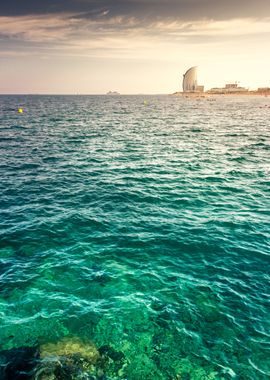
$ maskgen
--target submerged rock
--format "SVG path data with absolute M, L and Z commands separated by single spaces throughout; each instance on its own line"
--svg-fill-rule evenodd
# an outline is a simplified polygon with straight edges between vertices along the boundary
M 99 348 L 99 352 L 101 356 L 101 364 L 104 371 L 108 374 L 112 376 L 116 374 L 121 375 L 119 374 L 123 374 L 123 367 L 124 369 L 126 364 L 125 355 L 120 351 L 118 351 L 109 345 L 104 345 Z
M 4 350 L 0 352 L 0 380 L 28 380 L 32 379 L 33 372 L 38 360 L 39 356 L 39 351 L 37 347 L 21 347 L 8 350 Z
M 108 345 L 105 345 L 99 348 L 99 350 L 100 354 L 103 355 L 107 356 L 113 360 L 115 361 L 119 361 L 119 362 L 123 361 L 124 357 L 124 355 L 121 351 L 117 351 L 112 348 L 112 347 Z
M 96 347 L 93 343 L 83 343 L 80 339 L 75 337 L 76 338 L 65 338 L 55 343 L 49 343 L 45 344 L 40 347 L 40 355 L 41 361 L 36 369 L 34 379 L 37 380 L 75 380 L 80 379 L 89 380 L 100 378 L 97 364 L 100 358 L 100 355 Z
M 79 338 L 75 337 L 76 338 L 70 338 L 66 337 L 56 343 L 49 343 L 45 344 L 40 347 L 40 357 L 43 358 L 50 356 L 67 356 L 69 357 L 74 355 L 79 356 L 87 360 L 93 364 L 98 360 L 100 356 L 98 351 L 96 347 L 93 343 L 86 343 L 82 342 Z

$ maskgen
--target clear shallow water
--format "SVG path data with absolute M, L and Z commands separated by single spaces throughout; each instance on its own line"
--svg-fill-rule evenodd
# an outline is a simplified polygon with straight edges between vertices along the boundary
M 204 379 L 268 379 L 270 375 L 269 239 L 270 223 L 269 210 L 270 98 L 236 97 L 218 98 L 214 101 L 162 96 L 145 97 L 139 96 L 0 96 L 0 189 L 1 193 L 0 248 L 0 308 L 1 326 L 0 335 L 2 368 L 7 367 L 6 353 L 16 353 L 16 348 L 34 347 L 78 338 L 85 344 L 93 344 L 101 353 L 114 351 L 99 372 L 84 372 L 82 379 Z M 24 115 L 17 114 L 16 109 L 20 106 L 25 109 Z M 58 378 L 43 375 L 42 380 Z

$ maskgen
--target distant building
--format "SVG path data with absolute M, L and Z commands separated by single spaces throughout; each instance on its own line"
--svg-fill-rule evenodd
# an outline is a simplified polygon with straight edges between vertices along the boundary
M 226 84 L 225 87 L 227 89 L 237 88 L 238 87 L 237 83 L 232 83 L 234 84 L 229 83 L 231 84 Z
M 246 88 L 242 87 L 238 87 L 238 84 L 236 83 L 231 84 L 230 82 L 230 84 L 226 84 L 225 87 L 219 88 L 213 88 L 208 91 L 208 93 L 217 94 L 232 94 L 243 93 L 247 93 L 249 90 Z
M 264 93 L 270 93 L 270 87 L 260 87 L 262 88 L 258 88 L 257 92 Z
M 197 67 L 191 67 L 191 68 L 187 70 L 185 74 L 183 76 L 183 92 L 195 92 L 197 87 Z
M 199 86 L 197 83 L 197 67 L 195 66 L 187 70 L 185 74 L 183 76 L 183 82 L 182 86 L 183 88 L 183 92 L 203 92 L 204 90 L 204 86 Z
M 204 92 L 204 86 L 202 85 L 198 85 L 196 88 L 196 92 Z

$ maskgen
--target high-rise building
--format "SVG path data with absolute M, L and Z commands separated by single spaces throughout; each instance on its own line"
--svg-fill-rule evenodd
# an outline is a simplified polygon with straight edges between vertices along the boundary
M 197 67 L 195 66 L 187 70 L 185 74 L 183 76 L 183 92 L 193 92 L 197 91 L 197 86 L 198 88 L 197 81 Z

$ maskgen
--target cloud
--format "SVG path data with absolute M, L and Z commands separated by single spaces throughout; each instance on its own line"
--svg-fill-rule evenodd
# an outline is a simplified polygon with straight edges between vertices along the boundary
M 0 17 L 0 35 L 3 37 L 8 37 L 11 39 L 37 41 L 53 41 L 61 39 L 68 36 L 69 31 L 73 29 L 74 25 L 73 21 L 62 15 L 52 15 L 48 16 L 44 15 L 39 16 L 22 16 L 8 17 L 4 16 Z
M 70 44 L 76 41 L 87 40 L 98 44 L 100 39 L 109 38 L 116 39 L 128 37 L 137 37 L 141 36 L 167 40 L 173 38 L 176 42 L 178 38 L 182 41 L 196 36 L 209 37 L 235 37 L 239 36 L 266 33 L 270 33 L 270 17 L 258 20 L 253 18 L 245 19 L 221 20 L 217 21 L 211 20 L 184 21 L 172 19 L 153 21 L 146 25 L 141 23 L 134 17 L 117 16 L 109 18 L 81 19 L 76 15 L 59 13 L 61 14 L 42 15 L 20 16 L 6 17 L 8 16 L 0 16 L 0 35 L 9 39 L 48 43 L 49 42 L 56 42 Z
M 254 86 L 264 86 L 269 60 L 270 22 L 270 0 L 260 0 L 164 0 L 95 0 L 1 0 L 0 5 L 0 92 L 57 92 L 70 93 L 74 91 L 103 93 L 109 89 L 117 88 L 121 92 L 166 92 L 174 88 L 176 81 L 182 82 L 180 73 L 195 64 L 205 70 L 201 82 L 210 86 L 222 85 L 219 78 L 236 78 L 242 82 Z
M 248 35 L 269 32 L 270 6 L 270 0 L 209 0 L 73 0 L 45 0 L 41 1 L 31 0 L 2 0 L 0 4 L 0 45 L 7 41 L 39 42 L 41 47 L 47 44 L 53 46 L 81 46 L 82 42 L 88 46 L 103 46 L 107 43 L 112 43 L 114 48 L 123 48 L 122 40 L 145 37 L 154 40 L 165 41 L 169 43 L 173 39 L 175 43 L 199 43 L 203 41 L 209 41 L 228 39 L 232 36 Z
M 0 56 L 15 56 L 27 52 L 34 55 L 59 56 L 68 56 L 122 58 L 131 58 L 142 57 L 149 58 L 157 56 L 156 51 L 163 51 L 164 60 L 167 53 L 179 59 L 180 46 L 195 45 L 199 46 L 219 44 L 238 41 L 249 38 L 265 39 L 270 37 L 270 15 L 267 19 L 270 4 L 269 0 L 257 0 L 256 4 L 250 0 L 140 0 L 136 1 L 128 0 L 57 0 L 44 0 L 40 2 L 33 0 L 18 1 L 14 0 L 7 1 L 3 0 L 0 7 Z M 264 17 L 258 17 L 262 12 Z M 252 17 L 247 16 L 252 13 Z
M 180 20 L 196 20 L 207 19 L 222 20 L 235 18 L 258 17 L 270 16 L 270 4 L 269 0 L 174 0 L 75 0 L 44 0 L 40 1 L 32 0 L 2 0 L 0 6 L 0 15 L 4 16 L 27 15 L 66 13 L 80 14 L 80 17 L 94 19 L 102 15 L 109 18 L 118 16 L 133 17 L 146 22 L 160 20 L 166 18 L 172 18 Z
M 22 16 L 9 17 L 5 16 L 0 17 L 0 31 L 2 51 L 2 58 L 5 51 L 5 56 L 16 56 L 12 51 L 17 51 L 18 55 L 27 50 L 32 55 L 62 56 L 116 58 L 132 58 L 143 57 L 147 59 L 160 57 L 160 51 L 164 52 L 162 59 L 172 58 L 179 59 L 182 51 L 179 47 L 190 45 L 204 46 L 211 44 L 235 42 L 244 38 L 270 38 L 270 19 L 238 19 L 223 21 L 208 20 L 184 21 L 171 19 L 154 21 L 146 25 L 141 23 L 134 17 L 117 16 L 109 18 L 99 16 L 93 19 L 81 18 L 68 13 Z

